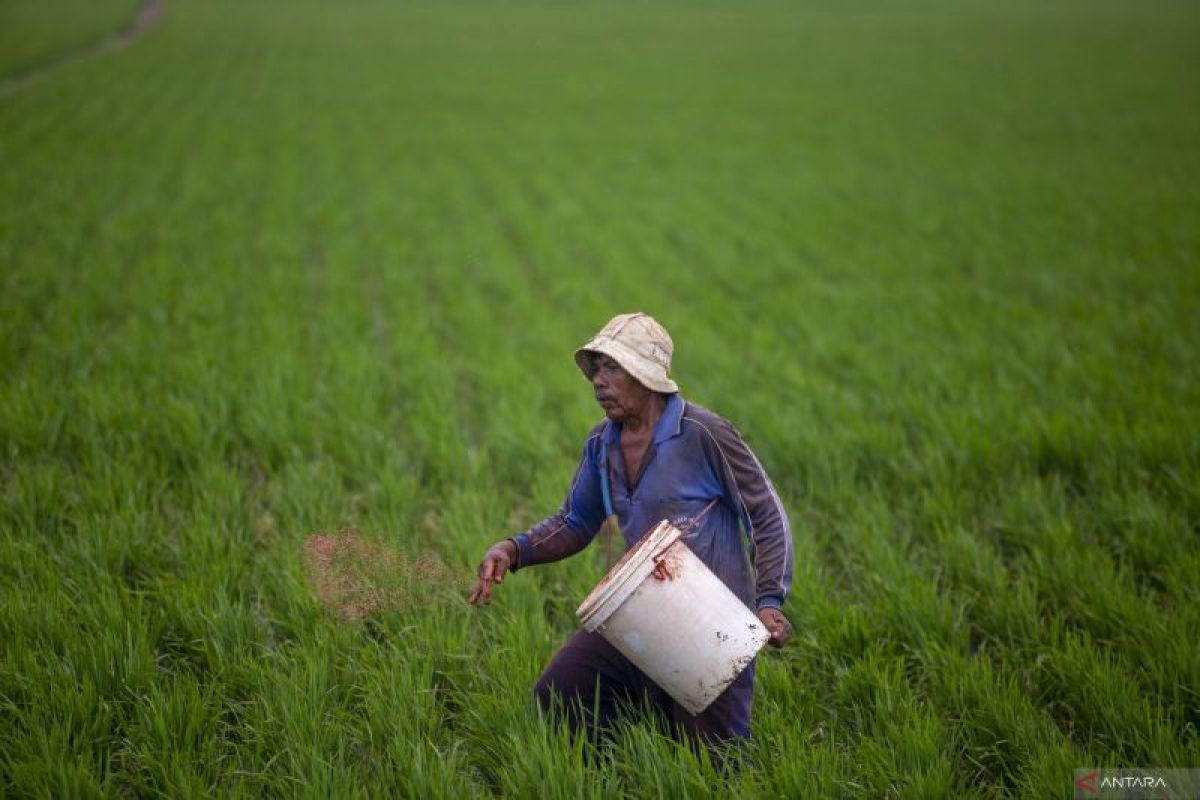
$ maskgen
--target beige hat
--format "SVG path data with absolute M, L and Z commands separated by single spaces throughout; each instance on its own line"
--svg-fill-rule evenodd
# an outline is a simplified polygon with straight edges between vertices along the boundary
M 668 376 L 673 352 L 673 343 L 667 331 L 653 318 L 643 313 L 619 314 L 609 321 L 600 332 L 575 352 L 575 361 L 586 377 L 591 378 L 589 353 L 600 353 L 610 356 L 642 385 L 654 391 L 665 393 L 679 392 L 678 385 Z

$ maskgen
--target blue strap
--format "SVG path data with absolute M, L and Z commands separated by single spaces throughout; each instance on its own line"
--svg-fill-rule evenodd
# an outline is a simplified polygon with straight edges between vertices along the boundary
M 602 441 L 601 444 L 602 451 L 600 457 L 600 475 L 602 498 L 606 517 L 611 517 L 614 513 L 611 497 L 611 493 L 608 466 L 608 455 L 607 444 Z

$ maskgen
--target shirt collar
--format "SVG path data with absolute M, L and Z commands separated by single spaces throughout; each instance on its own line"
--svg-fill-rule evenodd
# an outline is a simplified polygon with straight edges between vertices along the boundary
M 653 439 L 656 445 L 661 443 L 679 434 L 685 403 L 678 393 L 673 393 L 668 397 L 666 407 L 655 428 Z
M 665 409 L 657 423 L 653 435 L 653 441 L 657 446 L 680 433 L 682 418 L 686 404 L 678 392 L 668 396 Z M 619 426 L 612 424 L 607 424 L 604 429 L 603 438 L 606 445 L 613 445 L 619 443 Z

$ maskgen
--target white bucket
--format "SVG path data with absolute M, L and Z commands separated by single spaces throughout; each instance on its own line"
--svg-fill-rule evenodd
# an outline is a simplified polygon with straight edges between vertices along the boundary
M 692 715 L 699 714 L 712 703 L 749 664 L 770 636 L 764 625 L 681 540 L 682 531 L 664 520 L 626 553 L 582 603 L 576 613 L 586 631 L 598 632 Z

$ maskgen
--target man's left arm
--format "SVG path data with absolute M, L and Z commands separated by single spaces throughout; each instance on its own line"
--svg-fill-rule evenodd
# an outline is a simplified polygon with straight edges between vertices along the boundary
M 722 419 L 710 429 L 719 451 L 723 469 L 740 506 L 738 510 L 754 544 L 754 565 L 756 576 L 755 600 L 759 616 L 772 634 L 772 643 L 781 646 L 792 628 L 780 610 L 790 588 L 792 577 L 792 538 L 786 512 L 765 469 L 734 427 Z

